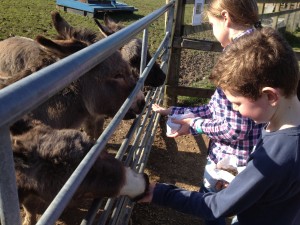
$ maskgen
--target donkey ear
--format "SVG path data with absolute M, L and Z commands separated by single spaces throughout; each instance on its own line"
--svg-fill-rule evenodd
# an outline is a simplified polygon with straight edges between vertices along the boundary
M 125 26 L 119 23 L 118 23 L 110 17 L 109 16 L 106 12 L 104 15 L 104 22 L 107 27 L 114 33 L 120 30 L 125 27 Z
M 97 19 L 94 19 L 94 20 L 97 25 L 99 29 L 101 34 L 105 37 L 106 37 L 114 33 L 114 32 L 107 27 L 102 25 Z
M 70 25 L 69 25 L 67 21 L 63 19 L 59 13 L 55 11 L 51 12 L 52 21 L 55 28 L 59 35 L 60 35 L 64 38 L 62 39 L 70 39 L 71 37 L 72 31 L 75 29 Z
M 36 39 L 37 42 L 44 47 L 49 51 L 50 51 L 54 54 L 60 58 L 63 58 L 76 52 L 88 46 L 87 45 L 87 44 L 83 42 L 76 40 L 51 40 L 46 38 L 42 36 L 37 36 Z
M 112 28 L 118 27 L 118 23 L 117 23 L 110 17 L 109 16 L 106 12 L 104 15 L 104 19 L 103 19 L 106 26 Z

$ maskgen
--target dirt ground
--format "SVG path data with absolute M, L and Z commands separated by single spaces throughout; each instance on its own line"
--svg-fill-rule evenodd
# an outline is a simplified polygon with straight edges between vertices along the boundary
M 146 172 L 150 177 L 150 179 L 162 182 L 171 183 L 188 190 L 198 191 L 203 172 L 203 165 L 205 165 L 206 159 L 206 150 L 207 138 L 199 136 L 195 137 L 191 136 L 191 135 L 179 137 L 175 139 L 169 138 L 165 136 L 165 120 L 163 117 L 158 128 L 154 144 L 152 148 L 146 170 Z M 173 210 L 147 204 L 136 204 L 132 214 L 132 225 L 185 225 L 196 224 L 200 225 L 204 224 L 202 220 L 195 217 L 180 213 Z

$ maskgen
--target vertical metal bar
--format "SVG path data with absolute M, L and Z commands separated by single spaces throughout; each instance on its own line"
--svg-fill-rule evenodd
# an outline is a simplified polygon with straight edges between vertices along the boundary
M 0 157 L 1 161 L 0 166 L 0 209 L 1 225 L 17 225 L 21 224 L 18 197 L 16 183 L 14 164 L 13 156 L 12 152 L 9 128 L 5 126 L 0 127 Z
M 82 221 L 80 225 L 92 225 L 98 211 L 98 210 L 101 206 L 104 201 L 103 202 L 103 198 L 98 198 L 94 199 L 85 217 Z
M 148 46 L 148 28 L 146 28 L 145 30 L 144 28 L 143 35 L 142 49 L 141 60 L 140 71 L 140 75 L 142 74 L 144 69 L 146 65 L 147 56 Z

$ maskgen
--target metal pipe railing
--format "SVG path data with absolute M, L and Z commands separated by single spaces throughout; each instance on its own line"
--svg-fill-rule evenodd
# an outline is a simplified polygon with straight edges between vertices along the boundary
M 133 159 L 135 153 L 135 149 L 137 149 L 138 141 L 139 143 L 145 125 L 150 113 L 150 109 L 153 101 L 157 98 L 157 89 L 152 97 L 152 91 L 148 91 L 146 98 L 146 104 L 148 107 L 147 113 L 144 115 L 145 108 L 139 116 L 140 117 L 136 118 L 127 134 L 122 143 L 117 153 L 116 158 L 120 160 L 123 158 L 131 140 L 133 139 L 133 135 L 135 134 L 134 140 L 128 154 L 127 158 L 124 163 L 128 167 Z M 162 51 L 167 52 L 166 49 L 169 45 L 168 41 L 170 40 L 170 32 L 167 30 L 166 34 L 150 62 L 148 63 L 147 68 L 151 69 L 154 63 Z M 115 204 L 115 201 L 109 201 L 105 207 L 110 210 L 104 210 L 101 217 L 99 224 L 104 223 L 108 220 L 108 215 L 113 204 Z M 97 211 L 94 207 L 100 207 L 100 204 L 95 203 L 89 210 L 94 212 L 90 214 L 88 220 L 90 224 L 93 218 L 94 218 Z M 161 93 L 164 87 L 159 87 L 161 97 L 162 97 Z M 142 59 L 144 54 L 147 54 L 146 51 L 142 50 Z M 145 145 L 145 141 L 150 139 L 147 138 L 142 141 Z M 144 172 L 138 168 L 136 169 L 140 172 Z M 142 77 L 145 75 L 142 69 Z M 132 165 L 133 169 L 137 165 Z M 95 201 L 99 203 L 100 199 Z M 142 115 L 144 116 L 142 121 Z M 151 144 L 154 141 L 152 140 Z M 143 41 L 143 45 L 145 45 L 144 43 Z
M 6 179 L 5 182 L 1 180 L 0 196 L 1 225 L 13 225 L 20 224 L 20 219 L 14 215 L 19 214 L 19 207 L 16 189 L 14 173 L 12 153 L 8 127 L 23 115 L 31 111 L 52 96 L 101 62 L 110 55 L 143 30 L 175 4 L 173 1 L 168 4 L 112 35 L 43 69 L 1 90 L 0 91 L 0 104 L 5 107 L 0 107 L 0 127 L 3 141 L 1 143 L 0 154 L 7 160 L 1 164 L 0 169 L 1 179 Z M 82 161 L 58 194 L 42 216 L 37 224 L 54 224 L 72 197 L 87 173 L 94 163 L 97 157 L 105 146 L 108 140 L 128 110 L 136 95 L 142 87 L 147 76 L 157 57 L 148 64 L 149 66 L 144 71 L 134 90 L 126 100 L 112 121 L 109 128 L 104 131 L 93 147 Z M 4 203 L 9 201 L 9 204 Z
M 170 3 L 157 10 L 116 33 L 113 34 L 81 50 L 33 74 L 18 81 L 7 87 L 0 90 L 0 103 L 6 107 L 0 107 L 0 127 L 4 125 L 9 125 L 25 114 L 29 112 L 53 95 L 94 67 L 108 57 L 131 39 L 133 38 L 168 10 L 175 2 L 170 2 Z
M 136 96 L 142 87 L 146 78 L 158 55 L 159 54 L 155 54 L 148 64 L 150 67 L 146 67 L 144 71 L 131 94 L 130 94 L 112 120 L 109 126 L 102 134 L 98 139 L 96 143 L 87 154 L 77 168 L 57 195 L 42 216 L 36 225 L 49 224 L 53 224 L 58 218 L 72 197 L 82 181 L 94 163 L 97 157 L 104 148 L 109 139 L 125 115 L 133 101 L 135 96 Z M 140 20 L 125 28 L 120 31 L 120 35 L 114 34 L 103 40 L 110 39 L 119 38 L 122 40 L 123 35 L 130 33 L 135 35 L 152 22 L 158 18 L 166 12 L 166 10 L 174 4 L 173 2 L 157 10 Z M 114 43 L 114 41 L 106 41 L 109 43 Z M 103 47 L 101 46 L 97 46 L 98 48 Z

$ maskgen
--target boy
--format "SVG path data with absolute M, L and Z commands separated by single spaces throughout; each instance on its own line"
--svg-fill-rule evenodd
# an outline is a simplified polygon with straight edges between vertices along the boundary
M 235 178 L 226 188 L 217 193 L 202 193 L 183 190 L 172 185 L 157 183 L 151 183 L 149 194 L 141 202 L 152 202 L 159 205 L 170 207 L 179 211 L 201 217 L 207 220 L 213 220 L 217 218 L 237 215 L 239 225 L 293 225 L 300 224 L 300 108 L 300 103 L 297 98 L 296 92 L 299 79 L 299 71 L 298 62 L 292 49 L 276 30 L 269 28 L 263 28 L 238 39 L 234 45 L 230 45 L 220 57 L 212 72 L 211 78 L 214 83 L 223 90 L 228 100 L 232 102 L 233 108 L 244 116 L 252 119 L 257 123 L 267 123 L 262 131 L 262 135 L 250 157 L 246 168 L 240 173 Z M 192 119 L 185 119 L 173 121 L 181 124 L 184 128 L 189 129 Z

